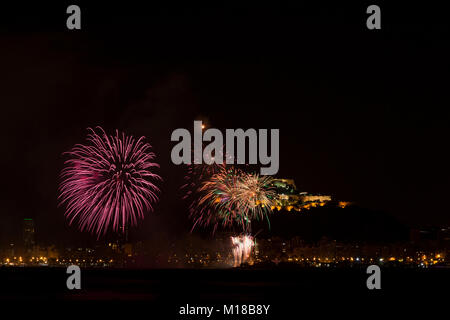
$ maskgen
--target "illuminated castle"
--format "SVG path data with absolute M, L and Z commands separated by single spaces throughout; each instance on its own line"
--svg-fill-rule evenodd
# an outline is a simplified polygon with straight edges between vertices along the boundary
M 285 210 L 289 211 L 293 210 L 298 211 L 307 210 L 314 207 L 319 207 L 323 206 L 332 201 L 332 197 L 329 195 L 316 194 L 312 194 L 305 192 L 298 192 L 295 183 L 293 179 L 273 179 L 273 186 L 276 191 L 277 195 L 274 206 L 272 206 L 272 210 Z M 338 202 L 338 206 L 343 208 L 351 203 L 345 202 L 340 201 L 342 202 Z

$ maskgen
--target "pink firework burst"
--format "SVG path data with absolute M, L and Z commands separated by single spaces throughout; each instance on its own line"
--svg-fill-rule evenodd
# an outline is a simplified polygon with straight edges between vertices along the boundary
M 71 225 L 76 220 L 81 230 L 96 233 L 99 237 L 107 232 L 110 227 L 116 232 L 129 224 L 136 225 L 138 220 L 144 218 L 144 212 L 153 210 L 153 204 L 158 201 L 159 188 L 153 183 L 162 179 L 152 171 L 160 166 L 153 162 L 155 155 L 151 150 L 150 144 L 144 142 L 145 136 L 137 140 L 132 136 L 120 135 L 117 129 L 115 136 L 107 135 L 101 127 L 97 127 L 100 133 L 90 128 L 86 145 L 78 144 L 66 153 L 71 158 L 65 161 L 65 166 L 61 173 L 60 193 L 59 197 L 60 203 L 66 205 L 66 217 Z

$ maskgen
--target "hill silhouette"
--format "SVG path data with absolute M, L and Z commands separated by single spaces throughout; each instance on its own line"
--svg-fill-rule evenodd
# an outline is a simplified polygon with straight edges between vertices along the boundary
M 270 216 L 270 226 L 264 221 L 259 221 L 252 224 L 252 230 L 254 234 L 258 232 L 258 237 L 263 238 L 276 236 L 283 238 L 290 238 L 297 236 L 306 241 L 317 241 L 324 237 L 339 241 L 358 241 L 371 243 L 403 241 L 408 239 L 409 232 L 408 228 L 393 217 L 386 213 L 363 208 L 354 205 L 345 208 L 341 208 L 336 206 L 329 206 L 313 208 L 299 212 L 293 211 L 289 212 L 284 210 L 278 211 L 274 211 Z

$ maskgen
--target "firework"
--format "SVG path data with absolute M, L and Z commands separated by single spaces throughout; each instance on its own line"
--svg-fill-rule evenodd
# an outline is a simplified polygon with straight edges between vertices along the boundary
M 243 263 L 247 262 L 250 256 L 252 250 L 254 246 L 254 240 L 252 236 L 250 235 L 241 235 L 237 236 L 232 236 L 231 238 L 232 244 L 232 248 L 234 260 L 234 267 L 240 266 Z
M 211 178 L 215 174 L 219 172 L 227 165 L 223 164 L 216 164 L 214 163 L 209 165 L 207 164 L 190 164 L 188 167 L 187 173 L 184 178 L 185 182 L 180 189 L 185 190 L 185 195 L 184 193 L 183 199 L 188 199 L 193 196 L 195 196 L 196 192 L 202 183 L 203 182 Z
M 152 161 L 155 156 L 151 149 L 150 144 L 144 142 L 145 136 L 137 140 L 131 136 L 126 136 L 123 132 L 120 136 L 117 130 L 115 136 L 107 135 L 102 128 L 98 127 L 99 135 L 95 130 L 88 128 L 89 132 L 86 145 L 79 144 L 74 146 L 67 154 L 71 158 L 65 161 L 65 166 L 61 173 L 61 178 L 59 202 L 66 205 L 65 215 L 71 225 L 76 220 L 81 230 L 96 233 L 99 237 L 111 227 L 113 231 L 124 230 L 127 225 L 136 225 L 138 220 L 144 218 L 144 212 L 153 210 L 152 206 L 158 199 L 157 195 L 159 190 L 153 183 L 162 179 L 152 170 L 160 166 Z
M 249 231 L 251 221 L 255 219 L 261 219 L 265 217 L 270 213 L 275 193 L 271 186 L 271 177 L 247 173 L 233 167 L 231 168 L 223 168 L 208 180 L 203 182 L 197 191 L 200 195 L 199 199 L 192 205 L 193 210 L 191 215 L 194 219 L 194 226 L 198 224 L 203 225 L 213 225 L 215 229 L 220 222 L 225 226 L 239 225 L 245 231 Z
M 221 159 L 223 159 L 223 163 L 218 163 L 214 162 L 214 157 L 211 158 L 206 155 L 205 156 L 210 164 L 204 163 L 203 158 L 199 159 L 195 158 L 195 154 L 193 152 L 194 160 L 192 163 L 188 165 L 187 173 L 184 178 L 185 182 L 180 189 L 185 190 L 185 194 L 182 199 L 187 199 L 193 196 L 203 182 L 211 178 L 214 174 L 218 173 L 226 168 L 227 166 L 226 162 L 233 158 L 225 151 L 224 145 L 217 156 Z
M 205 181 L 209 181 L 214 175 L 226 170 L 227 166 L 226 162 L 232 157 L 225 151 L 225 146 L 219 152 L 218 156 L 223 159 L 223 163 L 215 163 L 214 158 L 208 159 L 213 161 L 210 165 L 202 161 L 195 161 L 195 155 L 193 152 L 194 160 L 187 168 L 187 173 L 184 178 L 185 182 L 180 189 L 184 191 L 183 199 L 190 203 L 189 207 L 190 217 L 194 219 L 194 223 L 192 230 L 198 225 L 204 226 L 209 225 L 214 225 L 214 232 L 218 222 L 212 214 L 208 214 L 208 209 L 203 205 L 203 210 L 199 210 L 199 206 L 198 204 L 202 195 L 199 191 Z M 199 164 L 195 162 L 203 162 Z

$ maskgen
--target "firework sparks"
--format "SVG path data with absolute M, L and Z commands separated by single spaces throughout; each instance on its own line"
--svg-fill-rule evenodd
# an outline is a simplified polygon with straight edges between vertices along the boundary
M 201 195 L 193 205 L 191 215 L 194 219 L 194 225 L 213 225 L 215 229 L 220 221 L 225 226 L 231 226 L 236 224 L 242 227 L 244 231 L 249 231 L 251 221 L 255 219 L 261 219 L 265 217 L 270 213 L 275 193 L 271 186 L 271 177 L 267 176 L 260 176 L 257 174 L 250 174 L 234 168 L 222 168 L 219 172 L 215 174 L 208 180 L 203 182 L 197 193 Z
M 224 146 L 217 156 L 221 159 L 223 159 L 222 163 L 218 163 L 214 162 L 215 158 L 205 155 L 207 161 L 203 162 L 203 154 L 201 159 L 196 158 L 193 152 L 194 160 L 188 167 L 187 173 L 184 178 L 186 182 L 181 188 L 182 190 L 186 190 L 186 192 L 182 199 L 187 199 L 193 196 L 196 192 L 201 184 L 205 181 L 211 178 L 214 174 L 218 173 L 223 170 L 227 167 L 226 162 L 233 158 L 225 151 Z M 212 162 L 209 164 L 207 163 Z
M 162 179 L 151 170 L 160 166 L 153 162 L 155 155 L 150 151 L 151 145 L 144 142 L 145 136 L 136 140 L 131 136 L 126 136 L 123 132 L 120 136 L 117 130 L 115 136 L 107 135 L 102 128 L 98 127 L 100 134 L 90 128 L 86 145 L 76 144 L 70 151 L 65 153 L 71 157 L 65 162 L 65 166 L 61 173 L 61 178 L 59 202 L 66 205 L 66 217 L 71 225 L 76 219 L 81 230 L 96 233 L 99 237 L 111 227 L 113 231 L 124 230 L 128 224 L 136 225 L 138 220 L 144 218 L 144 212 L 153 210 L 152 206 L 158 199 L 157 194 L 160 190 L 152 183 Z
M 226 170 L 227 166 L 226 162 L 232 158 L 225 150 L 224 146 L 218 153 L 219 158 L 223 159 L 223 163 L 214 163 L 214 157 L 207 160 L 212 164 L 208 164 L 202 161 L 197 161 L 198 162 L 203 162 L 199 164 L 196 162 L 195 154 L 193 154 L 194 160 L 192 164 L 188 165 L 187 175 L 184 177 L 185 183 L 181 188 L 185 193 L 183 199 L 190 202 L 189 209 L 190 213 L 190 217 L 194 219 L 194 223 L 192 230 L 197 226 L 204 226 L 211 225 L 216 229 L 218 222 L 216 218 L 212 214 L 208 214 L 208 209 L 203 205 L 204 210 L 199 210 L 199 202 L 202 195 L 199 191 L 205 181 L 209 181 L 214 175 Z
M 234 260 L 234 267 L 238 267 L 239 266 L 243 263 L 247 262 L 250 256 L 252 250 L 254 246 L 254 240 L 252 236 L 250 235 L 240 235 L 238 236 L 232 236 L 231 238 L 232 244 L 232 248 Z

